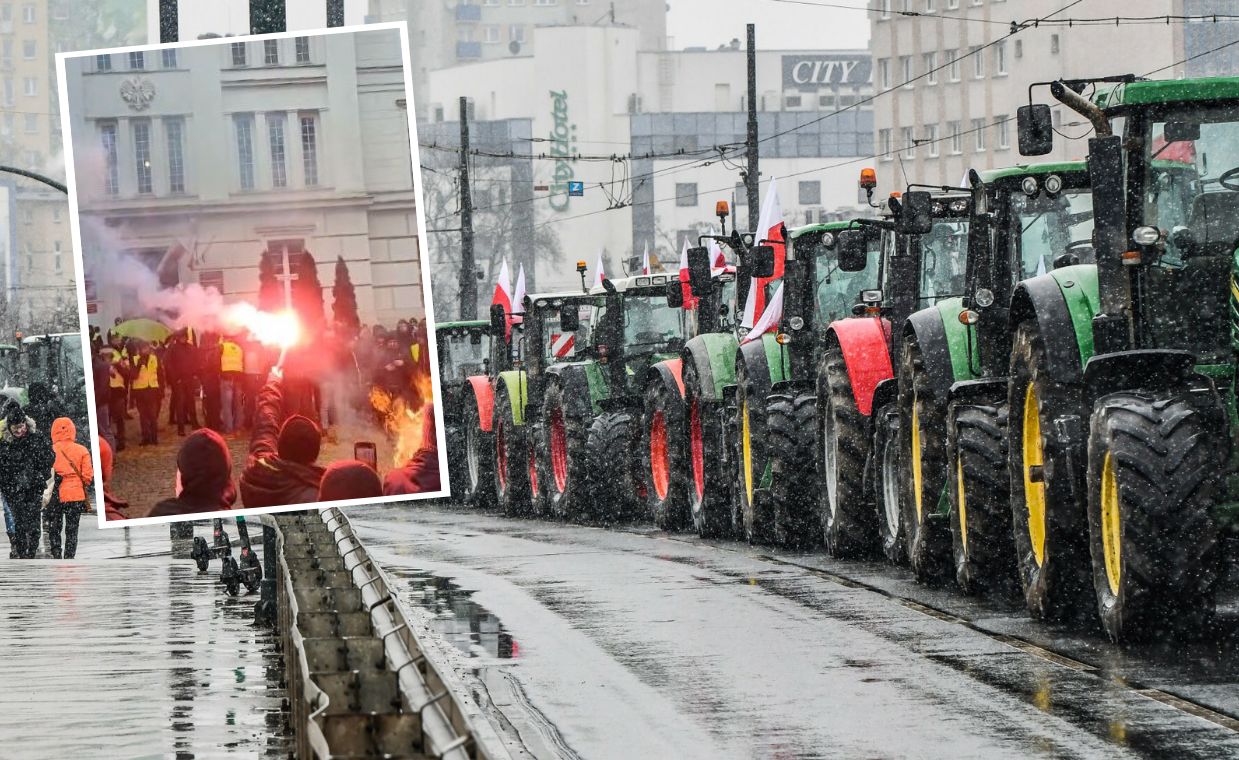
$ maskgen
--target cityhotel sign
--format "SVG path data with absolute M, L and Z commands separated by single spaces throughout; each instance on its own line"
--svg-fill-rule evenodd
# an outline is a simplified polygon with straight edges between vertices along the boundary
M 556 211 L 566 211 L 569 205 L 569 182 L 574 179 L 574 171 L 569 158 L 574 154 L 576 125 L 569 122 L 568 105 L 568 96 L 566 90 L 551 91 L 553 128 L 550 135 L 551 155 L 555 158 L 553 179 L 549 200 L 551 208 Z
M 862 86 L 868 83 L 871 77 L 872 59 L 866 55 L 846 54 L 807 54 L 803 55 L 783 55 L 782 60 L 783 89 L 816 90 L 824 86 L 835 85 L 845 85 Z

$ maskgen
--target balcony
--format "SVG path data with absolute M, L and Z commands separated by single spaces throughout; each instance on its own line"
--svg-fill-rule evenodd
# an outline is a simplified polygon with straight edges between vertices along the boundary
M 479 22 L 481 19 L 481 7 L 477 5 L 457 5 L 455 9 L 455 17 L 457 22 Z
M 459 59 L 479 59 L 482 55 L 482 44 L 479 42 L 457 42 L 456 57 Z

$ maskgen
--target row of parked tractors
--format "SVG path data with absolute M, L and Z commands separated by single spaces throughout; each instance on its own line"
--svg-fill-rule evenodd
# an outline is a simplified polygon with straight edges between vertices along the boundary
M 1022 592 L 1030 614 L 1045 621 L 1097 619 L 1116 641 L 1202 630 L 1209 622 L 1239 534 L 1239 468 L 1235 467 L 1239 211 L 1239 79 L 1148 81 L 1127 77 L 1046 83 L 1058 103 L 1088 119 L 1087 159 L 969 172 L 965 187 L 910 186 L 869 218 L 754 234 L 705 235 L 689 253 L 686 284 L 675 273 L 606 280 L 588 291 L 529 295 L 519 321 L 495 309 L 488 320 L 438 326 L 454 498 L 508 513 L 597 522 L 650 519 L 663 528 L 827 552 L 842 559 L 884 555 L 928 583 L 954 579 L 965 593 Z M 1021 154 L 1045 155 L 1053 149 L 1051 106 L 1031 103 L 1018 116 Z M 783 312 L 769 332 L 745 331 L 738 324 L 751 288 L 777 288 Z M 728 250 L 728 266 L 718 266 L 707 243 Z M 873 173 L 861 174 L 872 198 Z

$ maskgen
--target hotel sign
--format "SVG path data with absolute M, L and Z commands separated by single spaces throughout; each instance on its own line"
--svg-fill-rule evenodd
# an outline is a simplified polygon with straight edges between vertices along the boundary
M 782 55 L 782 76 L 784 89 L 816 90 L 824 86 L 837 85 L 863 86 L 871 81 L 872 59 L 868 56 L 861 56 L 850 54 L 806 54 L 804 55 Z

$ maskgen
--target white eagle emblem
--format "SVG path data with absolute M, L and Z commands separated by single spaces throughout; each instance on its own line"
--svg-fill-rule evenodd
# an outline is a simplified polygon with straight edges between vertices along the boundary
M 142 111 L 149 107 L 155 96 L 155 87 L 151 81 L 137 77 L 133 77 L 123 81 L 120 87 L 120 96 L 133 111 Z

